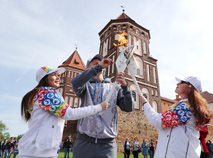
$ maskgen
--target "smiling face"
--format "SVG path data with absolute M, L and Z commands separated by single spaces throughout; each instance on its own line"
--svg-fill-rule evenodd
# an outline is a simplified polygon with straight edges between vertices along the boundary
M 47 79 L 48 81 L 49 86 L 54 88 L 58 88 L 59 86 L 60 81 L 60 77 L 58 76 L 58 72 L 56 72 L 58 71 L 54 72 L 48 75 Z
M 186 99 L 187 97 L 187 92 L 189 85 L 189 83 L 182 81 L 179 83 L 177 83 L 177 86 L 175 90 L 176 93 L 181 96 L 182 99 Z

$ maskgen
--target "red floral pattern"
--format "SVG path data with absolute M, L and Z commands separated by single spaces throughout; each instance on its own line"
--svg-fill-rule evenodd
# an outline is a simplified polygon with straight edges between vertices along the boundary
M 162 128 L 166 128 L 175 127 L 181 124 L 179 120 L 178 115 L 173 111 L 164 111 L 166 112 L 162 112 L 162 116 L 161 123 Z

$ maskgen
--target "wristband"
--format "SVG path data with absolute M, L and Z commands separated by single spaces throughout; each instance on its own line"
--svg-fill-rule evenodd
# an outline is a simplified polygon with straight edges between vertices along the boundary
M 148 103 L 146 102 L 145 101 L 142 105 L 144 106 L 144 104 Z

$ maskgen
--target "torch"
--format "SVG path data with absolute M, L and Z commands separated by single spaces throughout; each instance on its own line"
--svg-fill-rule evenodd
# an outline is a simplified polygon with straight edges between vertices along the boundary
M 134 58 L 133 53 L 135 46 L 133 45 L 128 46 L 128 40 L 124 37 L 128 35 L 127 34 L 124 30 L 122 34 L 118 34 L 118 44 L 113 43 L 115 47 L 116 46 L 119 46 L 119 51 L 120 53 L 116 61 L 116 66 L 118 73 L 121 72 L 123 72 L 125 69 L 127 65 L 128 69 L 128 70 L 131 75 L 131 76 L 139 94 L 142 95 L 142 91 L 141 93 L 139 86 L 135 77 L 135 76 L 137 72 L 137 68 L 138 68 Z M 108 102 L 114 90 L 118 83 L 115 80 L 113 87 L 110 92 L 106 99 L 106 102 Z
M 130 45 L 132 46 L 125 47 L 123 50 L 122 47 L 119 47 L 120 54 L 119 55 L 116 61 L 116 66 L 118 73 L 121 72 L 123 72 L 125 69 L 127 65 L 127 63 L 129 63 L 131 61 L 130 58 L 133 54 L 134 49 L 134 45 Z M 115 81 L 112 88 L 105 101 L 106 102 L 108 102 L 112 95 L 115 89 L 115 87 L 119 84 Z
M 125 32 L 121 33 L 123 34 L 118 34 L 118 38 L 119 44 L 112 43 L 115 45 L 113 46 L 119 46 L 119 51 L 120 53 L 115 63 L 116 63 L 117 72 L 123 72 L 127 66 L 129 71 L 131 75 L 131 76 L 139 94 L 142 95 L 141 91 L 140 90 L 139 86 L 135 77 L 135 76 L 137 72 L 137 65 L 134 59 L 133 53 L 134 51 L 135 46 L 133 45 L 128 46 L 128 41 L 125 37 L 125 34 L 127 37 L 127 33 Z M 109 100 L 111 97 L 114 91 L 116 86 L 119 84 L 115 81 L 113 84 L 113 86 L 105 101 L 105 102 L 109 102 Z M 102 114 L 102 112 L 99 113 Z

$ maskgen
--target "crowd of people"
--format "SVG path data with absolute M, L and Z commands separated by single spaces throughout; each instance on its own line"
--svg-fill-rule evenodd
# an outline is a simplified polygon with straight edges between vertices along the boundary
M 147 142 L 146 139 L 143 139 L 143 143 L 141 145 L 140 143 L 136 137 L 130 141 L 131 140 L 127 137 L 125 142 L 123 144 L 124 150 L 123 148 L 124 158 L 130 158 L 130 155 L 133 155 L 133 158 L 138 158 L 140 153 L 143 155 L 143 158 L 148 158 L 148 154 L 150 158 L 154 158 L 154 154 L 157 147 L 157 145 L 158 141 L 153 141 L 151 138 L 150 142 Z M 212 140 L 210 140 L 204 141 L 208 151 L 204 153 L 203 146 L 202 148 L 200 158 L 213 158 L 213 145 L 211 141 Z
M 18 149 L 19 139 L 18 139 L 11 137 L 8 141 L 7 139 L 1 140 L 0 138 L 0 158 L 10 158 L 11 154 L 13 154 L 13 158 L 16 158 L 18 154 Z
M 139 142 L 137 137 L 135 137 L 131 142 L 129 138 L 126 138 L 126 140 L 123 145 L 124 147 L 124 152 L 123 150 L 124 156 L 124 158 L 129 158 L 131 153 L 132 153 L 134 158 L 138 158 L 139 153 L 143 153 L 141 154 L 145 157 L 143 158 L 148 158 L 148 155 L 150 155 L 150 158 L 154 158 L 154 152 L 157 146 L 157 141 L 155 142 L 151 139 L 149 143 L 145 140 L 147 139 L 143 139 L 143 143 L 141 145 L 140 142 Z

